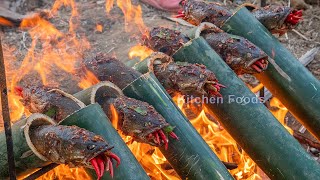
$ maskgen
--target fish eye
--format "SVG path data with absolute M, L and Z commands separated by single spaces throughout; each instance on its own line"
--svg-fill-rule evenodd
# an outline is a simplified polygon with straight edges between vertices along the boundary
M 94 150 L 96 147 L 96 145 L 92 144 L 90 145 L 88 145 L 87 148 L 89 150 Z

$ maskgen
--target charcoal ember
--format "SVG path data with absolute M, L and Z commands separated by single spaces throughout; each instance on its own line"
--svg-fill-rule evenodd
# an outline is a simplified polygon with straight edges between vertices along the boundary
M 162 52 L 170 56 L 171 56 L 179 49 L 183 46 L 183 44 L 189 41 L 189 39 L 178 31 L 177 31 L 162 27 L 156 27 L 150 31 L 149 35 L 143 37 L 143 44 L 158 52 Z
M 111 106 L 116 110 L 118 128 L 122 131 L 125 135 L 133 137 L 135 141 L 145 143 L 147 143 L 151 145 L 156 146 L 161 145 L 152 137 L 148 136 L 166 127 L 170 126 L 165 120 L 154 108 L 154 107 L 145 102 L 124 96 L 120 96 L 116 98 L 111 98 L 106 101 L 102 104 L 103 109 L 109 118 L 113 120 L 115 115 L 113 111 L 109 108 L 113 108 Z
M 220 4 L 211 2 L 209 3 L 204 1 L 196 0 L 186 0 L 182 3 L 183 5 L 183 11 L 184 9 L 183 16 L 184 14 L 183 19 L 190 23 L 194 25 L 198 25 L 202 22 L 210 22 L 214 24 L 219 27 L 221 27 L 228 18 L 232 16 L 232 12 L 225 7 Z
M 103 53 L 98 53 L 94 58 L 90 59 L 84 60 L 83 64 L 83 68 L 90 71 L 101 81 L 109 81 L 117 85 L 120 89 L 124 88 L 135 80 L 139 78 L 142 74 L 127 66 L 117 59 L 116 58 Z
M 202 35 L 208 43 L 234 71 L 237 75 L 248 74 L 253 74 L 259 72 L 252 66 L 255 65 L 262 71 L 266 69 L 268 64 L 268 57 L 262 50 L 252 43 L 243 37 L 231 35 L 227 33 L 223 32 L 217 32 L 219 33 L 212 32 L 207 33 L 202 33 Z M 259 62 L 262 64 L 260 68 L 260 64 L 255 64 Z
M 52 118 L 57 122 L 59 122 L 68 116 L 81 108 L 81 107 L 77 102 L 70 98 L 64 95 L 57 91 L 50 91 L 50 88 L 42 86 L 26 86 L 24 87 L 16 87 L 15 89 L 16 93 L 22 97 L 21 101 L 27 110 L 32 113 L 40 113 L 45 114 Z

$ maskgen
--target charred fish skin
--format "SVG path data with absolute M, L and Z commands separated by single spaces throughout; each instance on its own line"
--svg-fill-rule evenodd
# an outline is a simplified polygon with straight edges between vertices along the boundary
M 159 127 L 167 128 L 165 132 L 169 135 L 174 139 L 178 139 L 174 132 L 172 127 L 164 121 L 163 117 L 155 111 L 153 107 L 140 101 L 132 99 L 129 99 L 128 102 L 124 102 L 124 97 L 113 102 L 110 99 L 105 102 L 99 102 L 100 105 L 103 106 L 104 111 L 109 115 L 109 118 L 112 117 L 110 113 L 110 104 L 117 103 L 115 106 L 122 115 L 120 122 L 120 127 L 123 126 L 123 131 L 127 132 L 127 134 L 134 134 L 132 135 L 138 142 L 145 142 L 153 145 L 152 141 L 154 141 L 154 136 L 158 137 L 154 144 L 161 146 L 163 143 L 167 149 L 168 146 L 168 140 L 162 129 L 160 129 L 153 134 L 149 134 L 146 140 L 145 134 L 138 134 L 141 132 L 146 133 L 143 131 L 147 127 L 154 131 L 159 128 L 154 128 L 155 124 L 159 123 Z M 83 65 L 85 69 L 90 71 L 97 76 L 100 81 L 109 81 L 113 83 L 121 89 L 123 89 L 143 75 L 141 73 L 127 66 L 123 63 L 115 58 L 108 55 L 104 53 L 99 53 L 95 58 L 83 61 Z M 147 107 L 147 114 L 156 119 L 160 122 L 153 120 L 148 119 L 149 117 L 148 115 L 146 123 L 142 123 L 135 118 L 142 117 L 140 113 L 144 114 L 145 112 L 140 110 Z M 159 138 L 159 134 L 162 134 L 161 138 Z M 136 102 L 137 107 L 133 106 Z M 129 118 L 133 118 L 130 122 Z M 130 103 L 127 106 L 126 103 Z M 137 128 L 137 130 L 133 128 Z M 150 124 L 151 128 L 149 126 Z
M 286 32 L 296 27 L 298 23 L 302 18 L 302 10 L 295 10 L 289 7 L 273 5 L 267 6 L 262 8 L 258 8 L 253 5 L 246 5 L 248 9 L 253 9 L 252 14 L 272 33 L 282 35 Z M 194 25 L 198 25 L 202 22 L 208 22 L 212 23 L 221 28 L 226 20 L 232 16 L 232 12 L 228 8 L 223 5 L 217 3 L 211 2 L 206 2 L 199 0 L 186 0 L 181 2 L 184 10 L 176 17 L 180 17 Z
M 60 164 L 67 164 L 72 167 L 76 167 L 83 166 L 89 167 L 89 161 L 94 158 L 101 153 L 111 148 L 108 144 L 102 137 L 84 129 L 74 126 L 50 125 L 41 125 L 43 126 L 33 127 L 30 131 L 30 137 L 33 144 L 40 154 L 47 158 L 49 161 Z
M 228 34 L 224 32 L 219 28 L 215 28 L 209 30 L 203 31 L 202 35 L 209 44 L 222 58 L 238 75 L 246 73 L 250 74 L 259 73 L 263 71 L 267 68 L 268 64 L 268 57 L 262 50 L 246 39 L 238 36 Z M 174 45 L 180 48 L 185 44 L 183 43 L 173 41 L 168 38 L 162 36 L 161 40 L 156 34 L 164 31 L 170 33 L 169 37 L 176 37 L 181 35 L 181 32 L 162 27 L 158 27 L 151 30 L 150 34 L 154 34 L 146 41 L 150 41 L 152 43 L 143 43 L 150 48 L 155 51 L 161 51 L 161 47 L 166 45 L 164 44 L 169 44 L 178 43 Z M 166 82 L 162 82 L 164 86 L 168 87 L 172 87 L 173 85 L 166 86 L 170 81 Z M 160 46 L 152 42 L 161 42 L 161 46 Z M 174 54 L 175 53 L 166 53 L 167 55 Z M 159 78 L 167 78 L 164 73 L 164 77 Z M 196 68 L 196 66 L 192 66 L 194 67 L 189 68 Z M 202 74 L 205 75 L 206 73 Z
M 198 25 L 202 22 L 210 22 L 214 24 L 219 27 L 221 27 L 228 18 L 232 16 L 232 12 L 220 4 L 212 2 L 209 3 L 204 1 L 194 0 L 186 0 L 182 2 L 184 13 L 183 11 L 184 16 L 182 16 L 184 20 L 194 25 Z
M 263 7 L 261 8 L 257 8 L 252 11 L 252 13 L 270 32 L 274 33 L 278 33 L 281 35 L 285 33 L 287 31 L 292 29 L 296 27 L 298 22 L 302 17 L 302 10 L 300 15 L 300 13 L 298 13 L 297 19 L 298 17 L 297 22 L 293 21 L 287 20 L 291 13 L 294 13 L 294 10 L 292 8 L 283 6 L 270 5 L 270 6 Z
M 111 120 L 114 115 L 110 109 L 110 105 L 114 107 L 117 113 L 118 117 L 118 126 L 125 135 L 133 137 L 135 141 L 149 144 L 153 146 L 158 146 L 155 142 L 148 138 L 148 135 L 165 127 L 170 126 L 165 120 L 154 108 L 154 107 L 145 102 L 124 96 L 119 97 L 110 99 L 102 105 L 104 111 Z
M 190 40 L 190 39 L 179 32 L 171 29 L 165 28 L 157 27 L 151 30 L 149 36 L 144 37 L 142 38 L 143 44 L 147 46 L 157 50 L 158 52 L 162 52 L 170 56 L 171 56 L 187 42 Z
M 258 71 L 251 66 L 258 61 L 262 61 L 261 64 L 262 64 L 261 71 L 265 70 L 268 65 L 268 57 L 265 52 L 252 43 L 248 40 L 242 37 L 238 36 L 231 35 L 227 33 L 221 32 L 216 33 L 203 33 L 202 35 L 208 43 L 234 71 L 237 75 L 248 74 L 254 74 Z
M 115 84 L 121 89 L 125 88 L 126 86 L 135 80 L 139 78 L 142 74 L 138 72 L 127 66 L 116 58 L 104 53 L 98 53 L 94 58 L 88 59 L 83 62 L 83 68 L 90 71 L 101 81 L 109 81 Z
M 20 93 L 22 97 L 21 101 L 26 109 L 27 109 L 32 113 L 42 113 L 47 115 L 54 119 L 57 122 L 59 122 L 71 114 L 80 109 L 80 106 L 74 101 L 69 98 L 65 97 L 61 94 L 55 91 L 49 92 L 47 92 L 51 89 L 47 87 L 31 86 L 27 86 L 29 87 L 22 87 Z M 16 91 L 18 90 L 16 87 Z
M 192 64 L 184 62 L 168 62 L 170 63 L 156 64 L 154 66 L 154 71 L 155 75 L 160 82 L 163 86 L 170 94 L 178 92 L 184 95 L 191 95 L 197 97 L 203 95 L 222 96 L 219 94 L 220 88 L 225 86 L 218 84 L 218 81 L 214 73 L 208 70 L 205 65 L 197 64 Z

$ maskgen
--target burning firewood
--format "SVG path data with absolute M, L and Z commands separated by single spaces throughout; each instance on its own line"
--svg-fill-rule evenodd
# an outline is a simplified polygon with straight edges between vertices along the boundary
M 252 73 L 259 73 L 266 69 L 268 64 L 267 57 L 265 53 L 252 43 L 244 38 L 228 34 L 219 29 L 220 28 L 215 27 L 204 33 L 204 37 L 210 45 L 224 60 L 237 74 Z M 172 55 L 182 46 L 187 43 L 186 38 L 181 32 L 161 27 L 152 29 L 148 38 L 145 37 L 143 38 L 144 44 L 155 51 L 159 51 L 167 54 L 168 55 Z M 176 47 L 173 49 L 167 48 L 169 47 Z
M 232 16 L 232 11 L 226 7 L 220 4 L 216 3 L 209 3 L 204 1 L 198 0 L 186 0 L 181 3 L 183 7 L 183 11 L 179 12 L 180 14 L 176 17 L 180 17 L 192 24 L 198 25 L 202 22 L 209 22 L 214 24 L 220 28 L 228 18 Z M 302 18 L 302 10 L 297 11 L 289 7 L 279 6 L 272 5 L 261 8 L 250 6 L 251 9 L 253 9 L 252 13 L 267 29 L 273 33 L 278 33 L 281 35 L 289 30 L 294 28 Z
M 71 95 L 64 92 L 60 90 L 55 89 L 51 89 L 47 87 L 42 87 L 30 86 L 28 87 L 15 87 L 16 94 L 22 97 L 21 101 L 27 110 L 32 113 L 40 113 L 45 114 L 59 122 L 71 114 L 86 106 L 82 102 L 78 100 Z
M 30 138 L 34 146 L 38 153 L 45 157 L 48 161 L 59 164 L 67 164 L 71 167 L 77 167 L 82 166 L 87 167 L 94 168 L 99 179 L 102 177 L 105 171 L 109 171 L 112 178 L 113 176 L 113 165 L 112 158 L 117 162 L 117 167 L 120 163 L 120 158 L 109 150 L 113 149 L 102 137 L 84 129 L 74 126 L 52 125 L 43 125 L 32 128 L 30 128 L 29 131 Z

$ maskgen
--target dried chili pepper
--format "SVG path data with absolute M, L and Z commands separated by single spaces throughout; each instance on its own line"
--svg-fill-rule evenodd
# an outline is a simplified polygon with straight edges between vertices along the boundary
M 120 163 L 120 158 L 109 150 L 113 149 L 102 137 L 84 129 L 74 126 L 52 125 L 40 125 L 42 126 L 37 126 L 30 129 L 30 138 L 36 150 L 49 161 L 54 163 L 63 164 L 67 164 L 72 167 L 76 167 L 83 166 L 91 168 L 94 168 L 99 179 L 103 176 L 107 163 L 109 166 L 109 171 L 112 177 L 113 173 L 112 162 L 114 159 L 117 163 L 117 167 Z

